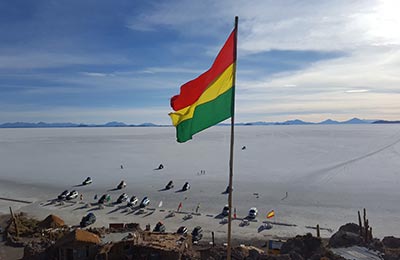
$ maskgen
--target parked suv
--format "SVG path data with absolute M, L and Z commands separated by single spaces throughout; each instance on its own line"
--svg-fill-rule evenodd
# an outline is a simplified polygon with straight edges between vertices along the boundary
M 103 204 L 110 201 L 111 199 L 110 195 L 109 194 L 105 194 L 103 195 L 102 195 L 98 201 L 98 204 Z
M 182 235 L 186 235 L 188 231 L 188 229 L 184 226 L 182 226 L 178 228 L 177 233 L 178 234 Z
M 82 218 L 81 222 L 80 223 L 80 227 L 86 227 L 94 223 L 95 223 L 96 219 L 95 215 L 92 213 L 90 213 L 88 214 Z
M 75 190 L 74 190 L 70 192 L 69 193 L 66 197 L 67 201 L 68 200 L 74 199 L 78 197 L 78 192 Z
M 92 181 L 91 177 L 87 177 L 82 183 L 82 185 L 88 185 L 92 183 Z
M 253 219 L 255 219 L 258 213 L 258 212 L 257 208 L 253 207 L 251 208 L 250 209 L 248 214 L 248 218 Z
M 128 195 L 125 193 L 124 193 L 120 195 L 117 200 L 117 203 L 121 203 L 127 201 L 128 199 Z
M 203 235 L 202 232 L 203 232 L 201 227 L 200 226 L 196 226 L 193 230 L 191 234 L 192 234 L 192 242 L 198 241 L 202 239 Z
M 225 205 L 222 210 L 222 213 L 220 213 L 224 216 L 228 216 L 229 214 L 229 206 L 227 205 Z
M 174 187 L 174 184 L 172 180 L 170 181 L 169 181 L 165 188 L 167 190 L 168 190 Z
M 160 222 L 157 223 L 153 230 L 153 232 L 165 233 L 166 228 L 164 224 L 160 221 Z
M 122 181 L 118 184 L 117 189 L 122 189 L 126 187 L 127 185 L 125 181 Z
M 186 191 L 190 189 L 190 185 L 187 181 L 182 188 L 182 191 Z
M 58 194 L 58 199 L 61 200 L 67 199 L 66 198 L 69 193 L 69 191 L 68 190 L 64 190 L 59 196 Z
M 136 205 L 138 202 L 138 198 L 136 196 L 132 196 L 128 202 L 127 201 L 127 206 L 131 207 Z
M 141 202 L 140 204 L 140 208 L 144 208 L 149 205 L 150 201 L 147 197 L 144 197 Z

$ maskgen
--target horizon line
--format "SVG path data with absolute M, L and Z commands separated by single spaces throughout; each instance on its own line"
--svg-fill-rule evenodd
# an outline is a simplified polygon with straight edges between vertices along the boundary
M 137 124 L 133 124 L 127 123 L 120 121 L 111 121 L 104 123 L 84 123 L 62 122 L 46 122 L 42 121 L 34 122 L 14 121 L 16 122 L 10 122 L 0 123 L 0 128 L 21 128 L 38 127 L 42 126 L 47 127 L 110 127 L 143 127 L 160 126 L 164 127 L 169 126 L 174 126 L 171 124 L 162 124 L 147 122 Z M 371 119 L 362 119 L 355 117 L 342 121 L 334 120 L 329 118 L 318 122 L 306 121 L 299 119 L 291 119 L 283 121 L 262 121 L 240 122 L 236 122 L 235 125 L 285 125 L 318 124 L 337 124 L 350 123 L 353 121 L 357 124 L 370 124 L 378 122 L 387 123 L 400 123 L 400 120 Z M 217 124 L 223 126 L 231 124 L 229 123 L 222 123 Z

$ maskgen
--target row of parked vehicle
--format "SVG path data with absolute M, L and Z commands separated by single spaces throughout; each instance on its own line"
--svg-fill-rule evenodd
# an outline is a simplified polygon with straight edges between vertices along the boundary
M 77 198 L 79 194 L 76 190 L 71 190 L 73 191 L 64 190 L 58 197 L 59 200 L 71 200 Z M 124 193 L 117 199 L 117 203 L 121 203 L 124 202 L 128 200 L 128 196 Z M 99 199 L 99 204 L 102 204 L 109 200 L 109 196 L 110 195 L 106 194 Z M 90 178 L 92 177 L 88 177 L 82 182 L 81 186 L 85 186 L 90 184 L 94 181 Z M 122 189 L 126 187 L 127 186 L 126 182 L 123 180 L 117 185 L 116 189 Z M 166 190 L 172 189 L 174 186 L 173 180 L 169 181 L 165 187 Z M 129 202 L 130 206 L 136 205 L 137 201 L 137 199 L 134 195 Z M 185 191 L 190 189 L 190 184 L 186 181 L 181 190 Z M 146 203 L 146 199 L 143 204 L 143 205 L 147 206 Z M 148 201 L 147 205 L 150 202 Z
M 119 204 L 126 202 L 128 207 L 132 207 L 137 205 L 139 201 L 137 197 L 136 196 L 132 196 L 130 199 L 126 193 L 123 193 L 117 198 L 116 203 Z M 105 194 L 101 196 L 98 201 L 98 204 L 103 204 L 111 201 L 111 197 L 109 194 Z M 149 205 L 150 203 L 150 199 L 147 198 L 149 197 L 144 197 L 140 203 L 138 207 L 143 208 Z
M 168 190 L 173 188 L 174 186 L 174 184 L 172 180 L 170 180 L 165 187 L 165 190 Z M 184 191 L 186 191 L 190 189 L 190 184 L 188 182 L 184 182 L 186 183 L 184 184 L 181 190 Z
M 83 217 L 80 223 L 80 227 L 83 228 L 88 226 L 96 222 L 96 216 L 92 212 L 87 214 L 87 215 Z M 203 235 L 203 231 L 201 227 L 202 226 L 196 226 L 192 231 L 191 236 L 192 234 L 192 242 L 198 241 L 202 239 Z M 164 233 L 166 232 L 166 228 L 164 224 L 160 220 L 156 225 L 153 230 L 153 232 L 157 232 Z M 188 234 L 188 230 L 186 226 L 182 226 L 180 227 L 179 227 L 176 233 L 185 236 Z
M 255 219 L 257 217 L 258 213 L 258 209 L 256 207 L 252 207 L 252 209 L 251 207 L 246 218 L 251 219 Z M 222 210 L 222 211 L 221 215 L 224 216 L 228 216 L 229 212 L 229 206 L 227 205 L 225 205 Z
M 126 193 L 122 193 L 118 198 L 116 202 L 116 203 L 121 204 L 119 203 L 127 202 L 127 206 L 131 207 L 136 206 L 139 201 L 137 197 L 133 195 L 130 199 Z M 71 200 L 77 198 L 79 194 L 76 190 L 71 190 L 73 191 L 64 190 L 58 197 L 59 200 Z M 249 211 L 247 218 L 251 219 L 255 219 L 258 215 L 258 211 L 256 207 L 252 207 Z M 111 201 L 111 196 L 108 194 L 104 194 L 99 198 L 98 203 L 99 204 L 103 204 L 107 202 Z M 147 198 L 149 197 L 144 197 L 140 203 L 138 207 L 143 208 L 150 204 L 150 199 Z M 222 210 L 221 216 L 227 216 L 229 213 L 229 209 L 228 205 L 225 205 Z
M 77 198 L 79 194 L 76 190 L 68 191 L 69 190 L 64 190 L 59 196 L 58 194 L 58 199 L 61 200 L 71 200 Z
M 137 205 L 139 200 L 136 196 L 132 196 L 130 199 L 126 193 L 122 193 L 118 198 L 116 202 L 118 204 L 125 202 L 127 202 L 127 206 L 131 207 Z M 77 198 L 79 194 L 76 190 L 68 191 L 69 190 L 64 190 L 58 197 L 59 200 L 71 200 Z M 104 194 L 99 198 L 98 203 L 99 204 L 104 204 L 111 201 L 111 196 L 108 194 Z M 138 207 L 143 208 L 150 204 L 150 199 L 149 201 L 148 197 L 144 197 L 140 203 Z
M 200 226 L 196 226 L 193 230 L 191 234 L 192 234 L 192 241 L 198 241 L 202 239 L 203 235 L 203 231 L 201 227 Z M 166 230 L 166 228 L 163 222 L 159 221 L 156 225 L 153 230 L 153 232 L 157 232 L 164 233 Z M 183 226 L 179 227 L 176 233 L 182 235 L 187 235 L 188 231 L 187 227 Z
M 116 189 L 122 189 L 126 187 L 127 185 L 125 181 L 123 180 L 117 185 Z M 82 183 L 83 186 L 88 185 L 92 183 L 92 181 L 91 177 L 87 177 Z M 169 181 L 165 187 L 166 190 L 172 189 L 174 186 L 174 184 L 172 180 L 170 181 Z M 187 182 L 186 181 L 182 188 L 182 191 L 185 191 L 190 189 L 190 184 Z
M 116 189 L 122 189 L 126 187 L 127 185 L 125 181 L 123 180 L 117 185 Z M 92 181 L 91 177 L 87 177 L 82 183 L 83 187 L 84 186 L 88 185 L 92 183 Z
M 70 191 L 68 190 L 64 190 L 57 198 L 60 200 L 70 200 L 75 199 L 77 198 L 79 194 L 78 191 L 74 190 Z M 92 181 L 91 177 L 87 177 L 82 183 L 81 185 L 84 186 L 88 185 L 92 183 Z

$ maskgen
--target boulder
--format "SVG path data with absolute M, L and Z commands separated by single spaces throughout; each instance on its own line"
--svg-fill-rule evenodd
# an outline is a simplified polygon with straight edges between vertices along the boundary
M 370 249 L 382 252 L 384 252 L 384 247 L 382 241 L 376 238 L 373 238 L 375 239 L 371 239 L 373 240 L 369 242 L 368 247 Z
M 360 229 L 359 225 L 358 225 L 354 223 L 348 223 L 344 225 L 339 228 L 339 231 L 343 231 L 352 233 L 356 234 L 360 234 Z
M 384 256 L 384 260 L 396 260 L 400 259 L 400 238 L 397 238 L 392 236 L 388 236 L 383 238 L 382 242 L 384 249 L 385 254 Z
M 312 255 L 320 253 L 324 251 L 320 238 L 314 237 L 309 233 L 304 236 L 297 236 L 294 238 L 289 239 L 286 243 L 284 243 L 281 249 L 281 254 L 290 254 L 291 258 L 296 260 L 309 259 Z
M 354 223 L 347 223 L 339 228 L 339 231 L 332 235 L 332 236 L 329 241 L 329 246 L 334 248 L 343 247 L 347 247 L 356 245 L 360 245 L 364 242 L 363 241 L 362 237 L 360 237 L 360 226 Z
M 286 254 L 284 255 L 273 255 L 263 256 L 258 259 L 262 260 L 294 260 L 289 256 L 291 255 Z
M 256 260 L 260 259 L 261 256 L 264 255 L 264 251 L 262 251 L 262 250 L 252 246 L 249 246 L 248 249 L 248 255 L 246 259 L 258 259 Z
M 398 249 L 400 249 L 400 238 L 398 238 L 391 236 L 386 236 L 388 237 L 384 237 L 384 240 L 383 238 L 382 242 L 385 248 Z
M 357 234 L 351 232 L 341 231 L 337 231 L 329 240 L 329 246 L 333 248 L 344 247 L 348 247 L 356 245 L 361 245 L 363 242 L 362 238 Z
M 65 226 L 65 224 L 63 220 L 59 217 L 51 214 L 52 215 L 47 216 L 44 220 L 39 223 L 38 226 L 43 229 L 54 228 L 59 228 Z
M 17 237 L 13 236 L 9 234 L 8 233 L 6 240 L 6 245 L 14 247 L 25 247 L 26 243 L 22 241 Z
M 47 241 L 41 240 L 43 241 L 32 241 L 28 243 L 27 244 L 24 249 L 24 254 L 23 259 L 36 260 L 41 260 L 50 259 L 49 255 L 47 255 L 46 251 L 51 245 L 52 244 Z
M 297 252 L 291 252 L 289 255 L 291 260 L 305 260 L 305 258 Z

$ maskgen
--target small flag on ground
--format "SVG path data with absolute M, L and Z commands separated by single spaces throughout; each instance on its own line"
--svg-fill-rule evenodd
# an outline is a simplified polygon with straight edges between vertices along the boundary
M 176 129 L 177 141 L 182 143 L 192 139 L 193 135 L 231 117 L 233 113 L 234 101 L 234 78 L 236 71 L 236 46 L 235 42 L 237 30 L 234 29 L 220 51 L 210 69 L 205 72 L 198 77 L 182 85 L 180 89 L 180 94 L 172 97 L 170 102 L 172 107 L 175 112 L 169 114 Z
M 178 210 L 179 212 L 182 207 L 182 202 L 180 202 L 178 206 L 177 212 Z
M 275 214 L 274 210 L 270 210 L 272 211 L 268 212 L 266 217 L 269 219 L 269 218 L 273 218 L 275 215 Z

